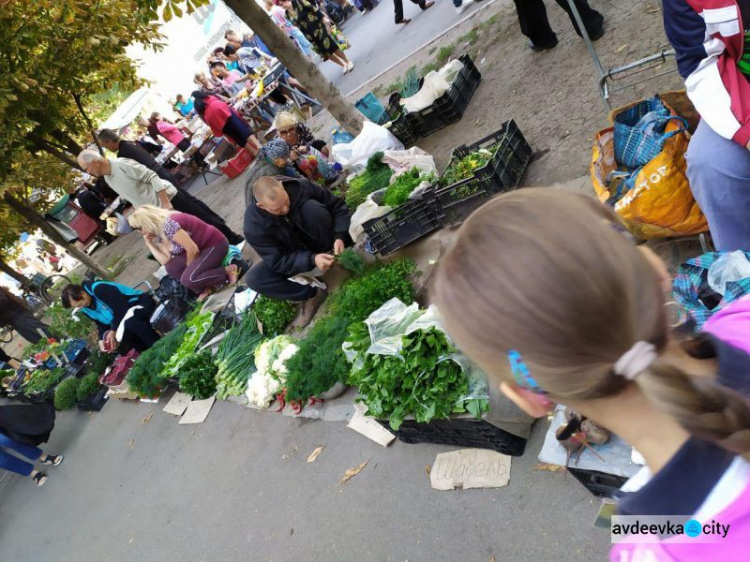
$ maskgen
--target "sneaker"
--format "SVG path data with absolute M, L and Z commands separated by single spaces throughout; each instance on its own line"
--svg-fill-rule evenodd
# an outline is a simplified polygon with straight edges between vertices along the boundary
M 316 313 L 327 297 L 328 293 L 327 289 L 317 289 L 316 295 L 308 300 L 303 302 L 300 312 L 299 322 L 295 323 L 301 328 L 306 327 L 313 319 Z
M 430 1 L 432 0 L 428 1 L 427 1 L 423 7 L 421 9 L 424 11 L 430 8 L 434 5 L 434 1 Z
M 457 14 L 460 15 L 470 7 L 470 3 L 463 3 L 459 6 L 455 8 Z

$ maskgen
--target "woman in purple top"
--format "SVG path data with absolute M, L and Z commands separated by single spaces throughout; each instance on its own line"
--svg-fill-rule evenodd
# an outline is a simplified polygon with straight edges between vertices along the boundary
M 225 236 L 216 228 L 189 214 L 170 211 L 147 205 L 138 208 L 128 219 L 130 226 L 141 233 L 152 254 L 166 269 L 168 274 L 178 280 L 190 290 L 198 295 L 199 300 L 205 299 L 213 289 L 228 283 L 233 284 L 237 282 L 238 270 L 236 264 L 225 267 L 222 264 L 227 254 L 229 244 Z

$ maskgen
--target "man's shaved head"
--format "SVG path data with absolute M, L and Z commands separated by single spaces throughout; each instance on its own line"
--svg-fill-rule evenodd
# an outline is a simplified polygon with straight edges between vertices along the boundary
M 286 215 L 289 211 L 289 197 L 281 182 L 272 177 L 261 177 L 255 183 L 253 187 L 253 194 L 256 200 L 258 207 L 274 215 Z

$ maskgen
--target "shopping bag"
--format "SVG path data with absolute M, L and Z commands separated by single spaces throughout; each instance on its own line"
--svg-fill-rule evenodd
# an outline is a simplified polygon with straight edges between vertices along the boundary
M 687 131 L 688 125 L 686 120 L 674 114 L 662 101 L 658 95 L 653 98 L 639 102 L 614 116 L 614 141 L 615 159 L 619 164 L 631 169 L 643 166 L 657 156 L 662 150 L 663 145 L 666 140 Z M 672 122 L 677 123 L 677 127 L 667 127 Z
M 331 36 L 336 42 L 339 46 L 340 50 L 343 51 L 347 50 L 350 46 L 347 39 L 344 35 L 337 27 L 337 26 L 332 24 L 331 29 Z
M 609 202 L 635 236 L 642 239 L 650 239 L 697 234 L 708 230 L 706 220 L 693 197 L 686 175 L 685 153 L 689 141 L 687 132 L 666 138 L 660 153 L 629 178 L 628 185 L 624 186 L 622 196 L 616 200 L 607 179 L 618 167 L 614 152 L 614 128 L 609 128 L 598 133 L 595 139 L 590 170 L 594 190 L 602 203 Z M 682 126 L 671 122 L 667 125 L 667 132 L 671 132 Z

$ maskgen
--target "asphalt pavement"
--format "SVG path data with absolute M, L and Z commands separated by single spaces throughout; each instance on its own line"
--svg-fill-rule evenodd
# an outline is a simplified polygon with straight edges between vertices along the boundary
M 408 25 L 395 25 L 394 20 L 394 0 L 382 0 L 374 10 L 364 14 L 357 11 L 344 23 L 342 30 L 352 46 L 345 52 L 355 65 L 354 71 L 345 75 L 341 67 L 332 62 L 322 62 L 320 67 L 324 75 L 346 95 L 352 92 L 425 44 L 439 36 L 458 22 L 495 0 L 483 0 L 479 2 L 467 0 L 471 5 L 459 16 L 451 0 L 435 0 L 435 5 L 423 12 L 417 4 L 404 0 L 404 17 L 412 20 Z
M 60 467 L 48 467 L 49 479 L 42 489 L 17 476 L 0 493 L 0 541 L 2 562 L 259 562 L 266 561 L 385 562 L 588 561 L 605 560 L 610 533 L 592 526 L 599 502 L 571 477 L 538 469 L 536 459 L 546 423 L 537 427 L 523 457 L 513 458 L 509 486 L 497 489 L 439 491 L 431 489 L 428 469 L 438 453 L 456 449 L 447 446 L 394 443 L 386 449 L 347 428 L 345 423 L 291 419 L 274 412 L 260 412 L 230 403 L 216 403 L 205 424 L 180 425 L 158 405 L 110 400 L 101 413 L 62 412 L 47 451 L 66 454 Z M 339 484 L 346 470 L 368 461 L 364 469 L 345 484 Z M 314 463 L 307 463 L 308 456 L 319 446 L 325 447 Z

